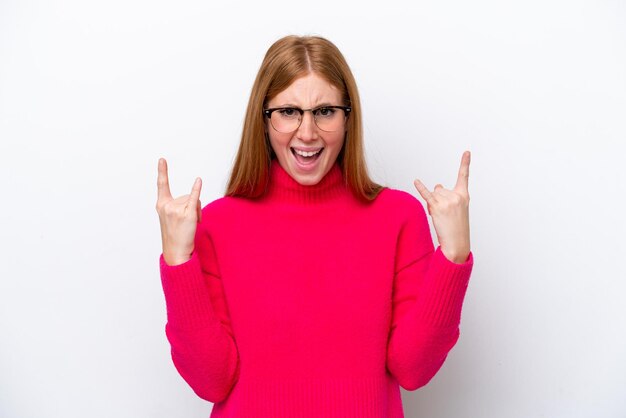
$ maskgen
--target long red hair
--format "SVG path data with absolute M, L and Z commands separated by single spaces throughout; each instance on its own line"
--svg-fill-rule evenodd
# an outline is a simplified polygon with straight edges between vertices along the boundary
M 347 120 L 347 130 L 343 146 L 337 158 L 347 185 L 358 198 L 367 201 L 373 201 L 384 187 L 372 181 L 369 177 L 364 154 L 363 141 L 362 116 L 358 91 L 353 75 L 345 59 L 337 47 L 327 39 L 317 36 L 299 36 L 291 35 L 279 39 L 268 49 L 257 75 L 249 99 L 240 144 L 227 187 L 225 196 L 260 197 L 265 191 L 269 177 L 269 169 L 271 161 L 275 154 L 265 133 L 265 117 L 262 111 L 266 103 L 290 85 L 295 80 L 312 72 L 321 76 L 342 92 L 344 104 L 352 108 Z

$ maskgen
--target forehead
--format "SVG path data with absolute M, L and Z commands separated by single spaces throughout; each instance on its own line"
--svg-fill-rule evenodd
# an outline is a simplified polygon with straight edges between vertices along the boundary
M 341 91 L 325 79 L 315 73 L 310 73 L 306 75 L 298 78 L 284 90 L 279 93 L 272 99 L 268 102 L 271 106 L 294 105 L 301 107 L 313 107 L 324 104 L 340 104 L 342 96 Z

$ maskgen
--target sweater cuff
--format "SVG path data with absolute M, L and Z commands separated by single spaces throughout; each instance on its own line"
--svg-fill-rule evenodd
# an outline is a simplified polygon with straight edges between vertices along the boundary
M 460 322 L 462 306 L 473 266 L 473 254 L 470 250 L 468 257 L 464 263 L 455 263 L 446 258 L 442 251 L 440 246 L 438 246 L 431 259 L 427 276 L 422 289 L 421 295 L 418 301 L 419 309 L 422 319 L 433 326 L 442 327 L 457 327 Z
M 194 250 L 189 260 L 184 263 L 171 266 L 166 263 L 162 253 L 159 258 L 161 281 L 166 302 L 168 324 L 181 329 L 196 329 L 205 327 L 217 320 L 212 309 L 209 289 L 204 277 L 199 259 Z

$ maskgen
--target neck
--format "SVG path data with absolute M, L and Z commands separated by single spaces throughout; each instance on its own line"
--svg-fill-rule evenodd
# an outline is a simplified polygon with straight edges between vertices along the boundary
M 276 158 L 271 160 L 269 176 L 269 183 L 266 191 L 265 198 L 295 204 L 311 204 L 328 203 L 333 201 L 345 194 L 348 189 L 343 177 L 341 168 L 336 161 L 331 168 L 321 180 L 317 184 L 311 185 L 303 185 L 297 182 L 280 164 Z

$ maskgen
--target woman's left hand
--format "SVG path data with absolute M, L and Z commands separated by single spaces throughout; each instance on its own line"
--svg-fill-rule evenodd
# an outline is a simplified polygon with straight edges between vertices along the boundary
M 461 163 L 456 184 L 453 190 L 445 189 L 441 184 L 437 184 L 432 193 L 417 179 L 413 182 L 417 190 L 428 205 L 428 211 L 431 216 L 441 250 L 447 259 L 455 263 L 463 263 L 467 260 L 470 250 L 469 215 L 469 199 L 468 184 L 470 157 L 470 151 L 465 151 L 462 156 Z

